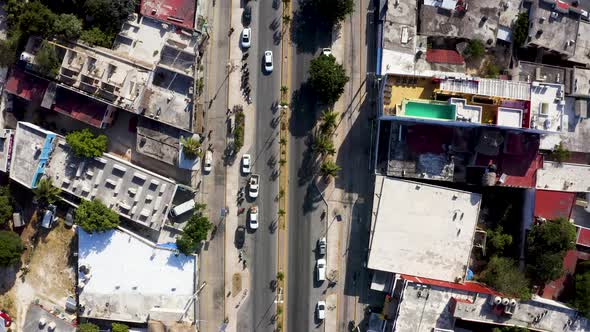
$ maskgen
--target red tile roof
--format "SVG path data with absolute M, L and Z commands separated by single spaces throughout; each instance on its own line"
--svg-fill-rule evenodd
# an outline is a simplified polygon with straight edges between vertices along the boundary
M 458 52 L 454 50 L 434 49 L 428 49 L 426 53 L 426 61 L 432 63 L 440 63 L 461 65 L 465 63 L 464 59 Z
M 495 295 L 501 295 L 501 293 L 497 292 L 483 284 L 475 282 L 470 281 L 466 281 L 463 283 L 457 283 L 442 281 L 431 279 L 401 274 L 401 278 L 408 281 L 424 284 L 447 288 L 464 291 L 486 294 Z
M 562 8 L 560 9 L 568 10 L 569 8 L 569 4 L 565 2 L 558 0 L 556 2 L 557 7 Z
M 590 229 L 580 227 L 578 233 L 576 244 L 588 247 L 590 247 Z
M 27 100 L 40 103 L 48 86 L 49 82 L 45 80 L 32 75 L 28 74 L 22 69 L 18 67 L 12 67 L 7 81 L 5 85 L 5 89 L 7 92 Z
M 141 0 L 141 7 L 140 11 L 142 15 L 175 25 L 182 28 L 193 30 L 194 28 L 196 5 L 195 7 L 196 0 Z
M 571 215 L 573 207 L 575 203 L 576 193 L 546 190 L 536 190 L 535 197 L 534 217 L 540 217 L 551 220 L 559 218 L 564 218 L 569 219 Z
M 575 273 L 576 266 L 578 258 L 576 250 L 569 250 L 566 254 L 563 261 L 563 268 L 564 272 L 561 277 L 546 284 L 542 292 L 542 297 L 548 299 L 557 300 L 563 291 L 568 278 Z
M 107 105 L 95 100 L 64 88 L 57 88 L 54 104 L 52 105 L 51 109 L 57 112 L 64 114 L 73 118 L 91 125 L 100 128 L 103 120 L 107 112 Z

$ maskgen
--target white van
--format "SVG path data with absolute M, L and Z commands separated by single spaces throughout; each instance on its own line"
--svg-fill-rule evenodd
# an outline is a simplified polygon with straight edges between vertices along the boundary
M 191 199 L 191 200 L 185 202 L 181 204 L 174 207 L 170 212 L 173 217 L 176 217 L 185 213 L 195 208 L 195 201 Z

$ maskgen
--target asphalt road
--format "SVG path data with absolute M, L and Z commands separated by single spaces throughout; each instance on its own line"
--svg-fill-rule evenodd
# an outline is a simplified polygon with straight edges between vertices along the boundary
M 255 116 L 255 141 L 249 152 L 253 159 L 253 172 L 259 174 L 261 179 L 259 196 L 255 201 L 247 200 L 244 206 L 258 205 L 259 209 L 259 229 L 253 232 L 249 231 L 246 242 L 246 254 L 250 276 L 250 286 L 248 299 L 239 312 L 238 331 L 274 331 L 273 317 L 275 313 L 275 291 L 269 286 L 276 277 L 277 267 L 277 236 L 274 230 L 277 226 L 278 203 L 275 199 L 278 195 L 278 170 L 279 150 L 278 133 L 279 127 L 275 125 L 279 117 L 278 105 L 280 101 L 280 66 L 281 62 L 280 34 L 281 13 L 279 1 L 271 2 L 250 1 L 252 8 L 252 44 L 247 61 L 250 74 L 251 95 L 256 109 L 255 114 L 246 114 L 246 116 Z M 266 50 L 271 50 L 273 54 L 274 69 L 271 74 L 263 71 L 263 55 Z
M 329 47 L 331 42 L 331 33 L 321 32 L 316 29 L 320 22 L 309 11 L 301 8 L 299 1 L 293 1 L 294 12 L 291 35 L 292 44 L 291 69 L 291 88 L 293 92 L 292 109 L 292 116 L 290 124 L 289 157 L 289 207 L 288 234 L 289 256 L 287 282 L 287 310 L 286 323 L 287 331 L 323 331 L 323 325 L 315 318 L 315 305 L 322 296 L 328 282 L 317 283 L 315 267 L 316 255 L 315 251 L 317 239 L 325 234 L 325 226 L 320 217 L 326 206 L 312 181 L 314 172 L 318 166 L 309 146 L 312 131 L 319 108 L 312 91 L 306 85 L 310 63 L 322 47 Z

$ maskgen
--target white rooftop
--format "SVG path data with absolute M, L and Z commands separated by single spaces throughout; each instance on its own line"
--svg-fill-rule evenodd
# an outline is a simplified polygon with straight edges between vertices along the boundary
M 564 88 L 563 84 L 533 82 L 531 88 L 531 104 L 530 108 L 531 118 L 530 128 L 554 132 L 567 131 L 568 116 L 565 113 L 565 103 Z
M 377 176 L 375 184 L 372 229 L 368 265 L 371 269 L 453 282 L 464 277 L 471 251 L 473 238 L 482 195 L 415 182 L 381 176 Z
M 509 108 L 503 107 L 499 107 L 497 117 L 497 125 L 500 126 L 512 127 L 517 128 L 521 128 L 522 126 L 523 111 L 519 109 Z
M 196 261 L 194 256 L 177 255 L 172 251 L 155 247 L 148 242 L 126 232 L 115 230 L 99 233 L 89 234 L 78 228 L 79 261 L 77 265 L 90 267 L 90 279 L 86 282 L 79 296 L 80 303 L 85 304 L 85 312 L 80 316 L 96 318 L 140 322 L 146 322 L 151 311 L 167 311 L 179 318 L 187 308 L 188 317 L 192 318 L 193 310 L 187 306 L 194 292 Z M 85 277 L 81 272 L 78 287 Z
M 548 161 L 543 161 L 543 167 L 537 170 L 537 177 L 536 188 L 541 189 L 574 192 L 590 192 L 590 165 L 564 163 L 560 163 Z
M 440 85 L 440 89 L 444 91 L 467 93 L 493 97 L 499 97 L 507 99 L 526 100 L 530 100 L 530 83 L 504 80 L 480 78 L 475 78 L 467 80 L 463 79 L 453 79 L 449 78 L 441 81 Z

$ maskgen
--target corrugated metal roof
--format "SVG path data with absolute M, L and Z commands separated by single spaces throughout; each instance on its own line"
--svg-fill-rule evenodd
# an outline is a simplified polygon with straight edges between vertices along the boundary
M 572 192 L 567 192 L 547 190 L 536 190 L 535 197 L 535 202 L 534 215 L 537 217 L 541 217 L 549 220 L 553 220 L 559 218 L 564 218 L 569 219 L 572 211 L 573 206 L 575 203 L 576 193 Z
M 577 239 L 576 244 L 588 247 L 590 247 L 590 229 L 583 228 L 579 228 L 578 236 Z
M 454 50 L 434 49 L 428 49 L 426 55 L 426 61 L 432 63 L 437 63 L 454 64 L 461 65 L 465 63 L 464 59 L 458 52 Z
M 479 293 L 495 295 L 501 295 L 501 293 L 497 292 L 483 284 L 480 283 L 467 281 L 463 283 L 458 283 L 448 282 L 425 278 L 401 274 L 401 278 L 408 281 L 436 286 L 449 288 L 459 290 Z
M 525 100 L 530 100 L 530 83 L 492 79 L 478 78 L 471 80 L 447 79 L 441 81 L 440 90 L 456 92 L 481 95 L 493 97 L 499 97 L 508 99 Z

